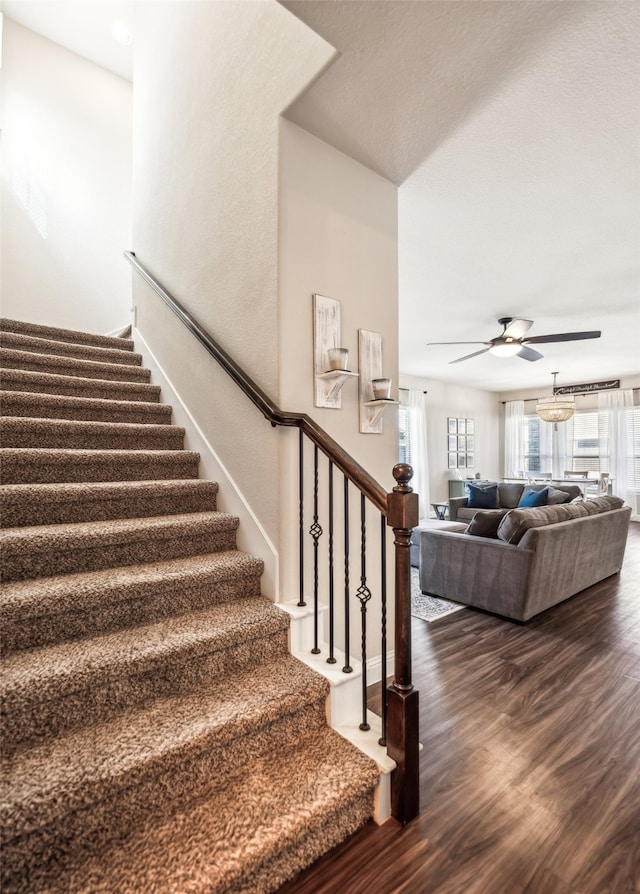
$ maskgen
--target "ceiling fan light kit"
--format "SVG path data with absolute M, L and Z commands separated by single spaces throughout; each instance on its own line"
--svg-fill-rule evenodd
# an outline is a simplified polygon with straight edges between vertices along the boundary
M 553 372 L 553 392 L 551 396 L 538 401 L 536 408 L 536 413 L 543 421 L 554 423 L 566 421 L 572 417 L 575 411 L 575 406 L 573 398 L 558 398 L 555 392 L 556 388 L 556 378 L 559 373 Z
M 517 356 L 525 360 L 532 362 L 542 359 L 543 355 L 529 346 L 533 344 L 552 343 L 598 338 L 602 335 L 600 330 L 563 333 L 558 333 L 547 335 L 529 337 L 525 335 L 534 321 L 507 317 L 498 318 L 498 323 L 504 327 L 502 333 L 489 341 L 481 342 L 452 342 L 428 343 L 428 345 L 479 344 L 486 346 L 479 350 L 449 362 L 453 364 L 464 361 L 488 352 L 497 357 L 506 357 Z
M 505 338 L 507 339 L 496 339 L 489 349 L 489 352 L 495 356 L 500 357 L 506 357 L 513 356 L 519 353 L 522 347 L 518 340 Z

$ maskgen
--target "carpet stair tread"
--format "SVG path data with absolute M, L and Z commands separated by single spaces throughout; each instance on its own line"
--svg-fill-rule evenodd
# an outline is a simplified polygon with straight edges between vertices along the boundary
M 10 349 L 0 348 L 0 365 L 5 368 L 18 368 L 61 375 L 101 379 L 116 381 L 127 381 L 150 382 L 150 371 L 144 367 L 77 359 L 70 357 L 60 357 Z
M 178 894 L 189 892 L 265 894 L 277 890 L 281 883 L 358 828 L 370 816 L 376 772 L 375 765 L 332 730 L 326 728 L 304 736 L 279 751 L 277 761 L 267 754 L 248 761 L 241 779 L 213 778 L 198 800 L 176 808 L 169 817 L 145 816 L 122 844 L 92 857 L 84 857 L 71 872 L 58 873 L 54 868 L 50 879 L 31 878 L 31 892 L 51 891 L 135 894 L 154 891 Z
M 3 854 L 1 882 L 4 894 L 141 894 L 268 894 L 343 840 L 373 815 L 373 794 L 380 777 L 376 763 L 327 726 L 328 681 L 290 655 L 290 616 L 260 592 L 264 561 L 237 549 L 238 518 L 218 510 L 218 484 L 199 479 L 200 454 L 184 449 L 185 430 L 171 424 L 171 413 L 130 339 L 0 319 L 1 435 L 0 612 L 4 634 L 0 685 L 3 739 L 1 763 L 5 783 L 0 808 Z
M 0 331 L 19 333 L 30 336 L 72 343 L 114 348 L 133 351 L 134 347 L 133 341 L 126 337 L 98 335 L 81 331 L 25 322 L 2 317 L 0 321 Z
M 56 419 L 71 419 L 80 421 L 127 422 L 142 424 L 171 424 L 172 406 L 155 402 L 129 401 L 119 401 L 101 398 L 80 397 L 51 394 L 40 394 L 24 391 L 1 391 L 0 396 L 0 406 L 4 415 Z
M 144 382 L 119 382 L 119 381 L 34 371 L 20 368 L 10 369 L 0 369 L 0 379 L 3 389 L 38 394 L 46 394 L 126 401 L 154 402 L 159 400 L 161 390 L 159 386 Z
M 138 564 L 143 561 L 155 562 L 161 560 L 163 553 L 166 558 L 174 558 L 236 547 L 235 538 L 239 521 L 237 517 L 216 511 L 144 518 L 120 519 L 72 524 L 48 525 L 23 528 L 8 528 L 0 530 L 2 580 L 7 581 L 70 573 L 82 570 L 97 570 L 111 566 Z
M 161 478 L 198 478 L 199 454 L 191 451 L 133 450 L 89 450 L 45 448 L 1 448 L 0 452 L 3 484 L 18 484 L 28 480 L 32 483 L 97 482 L 132 480 L 155 480 Z
M 184 445 L 185 429 L 174 425 L 143 424 L 124 422 L 111 422 L 66 420 L 16 416 L 3 416 L 0 420 L 0 439 L 3 447 L 35 447 L 71 449 L 144 449 L 181 450 Z
M 3 627 L 3 654 L 8 655 L 15 650 L 45 646 L 74 639 L 152 623 L 154 621 L 206 608 L 216 603 L 249 596 L 259 596 L 263 560 L 235 549 L 214 553 L 88 572 L 9 582 L 0 585 L 0 609 Z
M 91 360 L 102 362 L 141 366 L 143 357 L 130 349 L 116 349 L 112 347 L 98 347 L 48 339 L 17 333 L 13 333 L 0 330 L 0 345 L 5 348 L 61 357 L 74 357 L 78 359 Z
M 143 481 L 85 482 L 4 485 L 0 492 L 0 525 L 7 528 L 108 520 L 112 519 L 182 514 L 193 511 L 216 511 L 218 483 L 202 479 L 169 480 Z
M 150 705 L 126 711 L 108 722 L 82 728 L 64 737 L 34 747 L 2 761 L 3 777 L 12 783 L 1 808 L 3 838 L 6 842 L 41 826 L 65 821 L 65 814 L 87 808 L 118 795 L 124 790 L 173 772 L 175 781 L 187 762 L 207 756 L 210 774 L 218 762 L 214 751 L 241 739 L 244 755 L 261 753 L 265 746 L 264 737 L 252 744 L 251 735 L 258 727 L 273 724 L 312 705 L 322 718 L 328 687 L 327 682 L 289 654 L 259 667 L 251 667 L 240 672 L 232 684 L 224 678 L 184 696 L 161 698 Z
M 1 685 L 5 754 L 11 754 L 17 746 L 60 735 L 82 725 L 115 716 L 127 707 L 147 702 L 163 695 L 190 692 L 217 675 L 232 675 L 232 671 L 287 654 L 288 616 L 269 601 L 261 597 L 249 597 L 143 626 L 11 655 L 5 661 Z

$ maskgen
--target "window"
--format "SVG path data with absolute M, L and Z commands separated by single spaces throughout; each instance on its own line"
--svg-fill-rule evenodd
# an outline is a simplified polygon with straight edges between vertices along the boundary
M 576 471 L 609 472 L 608 418 L 606 414 L 600 414 L 595 410 L 589 412 L 575 413 L 573 419 L 573 435 L 568 445 L 567 457 L 569 465 L 566 467 Z
M 640 511 L 640 406 L 631 404 L 629 395 L 625 394 L 621 400 L 599 400 L 600 407 L 576 412 L 570 420 L 558 426 L 542 422 L 534 412 L 505 414 L 505 456 L 515 444 L 517 450 L 508 474 L 518 477 L 526 476 L 563 478 L 565 470 L 587 473 L 590 479 L 597 480 L 600 474 L 609 474 L 612 492 Z
M 630 418 L 629 422 L 630 438 L 630 449 L 627 459 L 627 478 L 629 485 L 636 493 L 640 493 L 640 407 L 634 407 L 628 410 Z
M 540 452 L 540 446 L 539 419 L 536 414 L 524 416 L 523 425 L 523 447 L 525 471 L 532 472 L 538 472 L 542 471 Z
M 540 421 L 536 413 L 525 415 L 523 419 L 523 441 L 524 471 L 535 473 L 552 473 L 551 439 L 543 427 L 547 424 Z

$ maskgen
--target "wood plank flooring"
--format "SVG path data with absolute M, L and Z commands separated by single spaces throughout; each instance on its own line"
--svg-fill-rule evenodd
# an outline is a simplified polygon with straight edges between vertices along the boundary
M 279 894 L 546 894 L 640 894 L 640 522 L 631 524 L 623 571 L 521 626 L 468 608 L 430 624 L 413 618 L 414 683 L 420 691 L 421 741 L 420 816 L 404 828 L 392 819 L 380 828 L 372 823 L 281 889 Z

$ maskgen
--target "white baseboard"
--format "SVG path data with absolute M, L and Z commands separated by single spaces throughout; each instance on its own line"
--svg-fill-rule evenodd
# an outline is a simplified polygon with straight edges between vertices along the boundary
M 116 329 L 104 334 L 107 337 L 122 337 L 126 331 L 127 334 L 131 328 L 131 324 L 125 324 L 127 325 L 121 326 Z
M 173 407 L 173 423 L 185 429 L 185 448 L 200 453 L 200 473 L 203 478 L 215 481 L 219 484 L 218 509 L 240 518 L 238 534 L 238 548 L 262 559 L 264 563 L 264 572 L 262 578 L 262 593 L 274 601 L 278 601 L 279 585 L 279 557 L 276 549 L 235 482 L 216 453 L 214 449 L 190 412 L 187 405 L 175 388 L 137 328 L 132 328 L 132 335 L 137 353 L 142 354 L 144 366 L 151 370 L 153 383 L 161 387 L 161 400 Z

